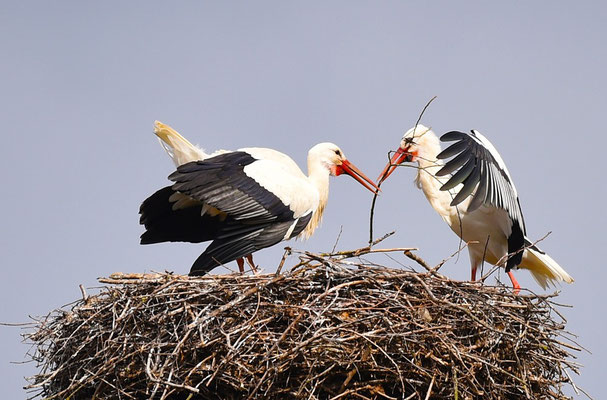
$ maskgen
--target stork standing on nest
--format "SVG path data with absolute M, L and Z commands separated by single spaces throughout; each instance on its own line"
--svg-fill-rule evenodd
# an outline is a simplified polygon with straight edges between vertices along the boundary
M 456 141 L 442 152 L 437 136 L 428 128 L 418 124 L 404 135 L 399 147 L 379 177 L 380 184 L 403 162 L 418 162 L 416 184 L 421 189 L 432 206 L 456 234 L 467 243 L 471 262 L 471 279 L 476 280 L 476 271 L 483 261 L 504 267 L 516 292 L 521 289 L 511 270 L 517 268 L 528 269 L 539 284 L 544 288 L 550 283 L 557 281 L 573 282 L 572 277 L 550 257 L 531 242 L 526 236 L 526 229 L 516 189 L 504 162 L 495 148 L 482 134 L 473 130 L 469 133 L 453 131 L 443 135 L 440 141 Z M 454 156 L 451 160 L 443 165 L 443 160 Z
M 182 241 L 195 243 L 213 241 L 193 264 L 189 275 L 202 275 L 216 267 L 237 259 L 240 271 L 244 272 L 244 256 L 255 270 L 251 253 L 295 237 L 309 238 L 320 224 L 328 198 L 329 176 L 348 174 L 372 192 L 378 190 L 377 186 L 347 159 L 339 147 L 331 143 L 321 143 L 311 148 L 308 154 L 308 177 L 304 174 L 290 157 L 273 149 L 263 148 L 245 148 L 234 151 L 221 150 L 212 154 L 207 154 L 201 149 L 193 145 L 170 127 L 157 121 L 155 125 L 155 133 L 178 168 L 169 178 L 174 184 L 159 190 L 143 202 L 140 209 L 140 222 L 146 229 L 141 238 L 141 244 Z

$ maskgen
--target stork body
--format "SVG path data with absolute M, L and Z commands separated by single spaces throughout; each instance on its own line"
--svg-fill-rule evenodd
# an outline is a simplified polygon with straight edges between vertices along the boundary
M 333 143 L 321 143 L 311 148 L 308 154 L 308 176 L 304 174 L 290 157 L 275 150 L 264 148 L 245 148 L 234 151 L 220 151 L 209 155 L 199 148 L 193 145 L 167 126 L 156 122 L 156 132 L 165 148 L 177 166 L 177 171 L 168 177 L 174 184 L 161 189 L 144 201 L 140 209 L 141 223 L 145 225 L 146 231 L 141 237 L 141 243 L 146 244 L 171 241 L 199 242 L 213 241 L 191 267 L 190 275 L 201 275 L 220 265 L 245 257 L 252 263 L 250 256 L 253 252 L 295 237 L 308 238 L 319 225 L 328 199 L 329 176 L 346 173 L 352 176 L 371 191 L 375 191 L 375 184 L 346 159 L 341 150 Z
M 442 152 L 437 136 L 429 128 L 419 125 L 406 133 L 399 148 L 380 176 L 382 182 L 393 172 L 397 165 L 403 162 L 417 162 L 419 166 L 415 183 L 421 189 L 432 206 L 453 231 L 467 243 L 471 264 L 471 278 L 475 281 L 477 268 L 484 262 L 505 267 L 514 287 L 518 291 L 520 287 L 511 270 L 515 268 L 528 269 L 539 284 L 545 289 L 548 283 L 557 281 L 574 282 L 570 275 L 550 257 L 532 244 L 526 236 L 526 229 L 516 189 L 505 164 L 493 145 L 477 131 L 466 133 L 453 131 L 442 136 L 441 141 L 457 141 Z M 445 164 L 442 159 L 453 158 Z

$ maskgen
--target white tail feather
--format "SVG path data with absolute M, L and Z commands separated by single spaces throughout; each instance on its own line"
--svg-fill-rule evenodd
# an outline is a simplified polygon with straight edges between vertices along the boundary
M 176 167 L 188 162 L 200 160 L 210 157 L 204 151 L 204 150 L 192 144 L 171 127 L 156 120 L 154 132 L 158 137 L 161 144 L 173 161 Z
M 551 284 L 553 285 L 557 282 L 563 281 L 571 284 L 574 280 L 559 264 L 548 255 L 544 253 L 544 254 L 532 248 L 528 248 L 524 254 L 523 260 L 518 267 L 528 269 L 537 282 L 545 289 Z

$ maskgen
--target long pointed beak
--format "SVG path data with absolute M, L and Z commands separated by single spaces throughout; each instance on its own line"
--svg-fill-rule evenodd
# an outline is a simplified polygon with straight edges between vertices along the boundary
M 369 178 L 360 170 L 346 159 L 344 159 L 340 167 L 346 173 L 351 176 L 366 188 L 374 193 L 381 191 L 379 187 Z
M 410 155 L 407 151 L 399 147 L 394 154 L 384 169 L 381 173 L 378 178 L 378 183 L 380 184 L 390 176 L 394 171 L 398 165 L 407 160 Z

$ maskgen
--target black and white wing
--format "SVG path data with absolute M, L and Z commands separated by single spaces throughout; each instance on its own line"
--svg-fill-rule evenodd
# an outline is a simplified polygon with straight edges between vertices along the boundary
M 474 193 L 466 212 L 471 212 L 477 209 L 482 205 L 487 205 L 505 210 L 512 221 L 512 230 L 508 239 L 510 253 L 517 251 L 524 246 L 524 237 L 526 233 L 525 225 L 517 192 L 506 165 L 493 145 L 478 131 L 472 130 L 470 134 L 453 130 L 441 136 L 440 140 L 444 142 L 456 141 L 438 155 L 437 159 L 446 159 L 452 157 L 435 175 L 439 176 L 452 175 L 441 188 L 441 190 L 450 190 L 461 184 L 463 184 L 451 202 L 451 206 L 456 206 Z M 508 265 L 520 263 L 521 253 L 510 259 Z
M 190 162 L 179 166 L 175 172 L 168 177 L 174 183 L 172 187 L 175 191 L 185 194 L 192 198 L 203 202 L 219 210 L 237 220 L 247 220 L 258 223 L 286 220 L 293 217 L 293 211 L 281 201 L 279 197 L 259 184 L 254 177 L 247 175 L 245 168 L 258 160 L 246 152 L 237 151 L 222 154 L 205 160 Z
M 456 131 L 449 132 L 441 136 L 440 140 L 444 142 L 451 141 L 457 141 L 440 153 L 436 158 L 443 159 L 455 156 L 444 165 L 435 175 L 443 176 L 453 173 L 449 180 L 442 186 L 440 190 L 451 190 L 459 184 L 464 184 L 452 201 L 450 206 L 456 206 L 472 194 L 476 190 L 468 206 L 467 212 L 473 211 L 482 205 L 491 205 L 506 210 L 512 219 L 518 221 L 524 228 L 524 222 L 516 189 L 505 164 L 492 144 L 479 132 L 472 130 L 470 134 Z
M 276 194 L 259 184 L 266 179 L 288 179 L 279 168 L 270 169 L 273 176 L 249 176 L 256 168 L 246 168 L 259 161 L 247 152 L 237 151 L 222 154 L 205 160 L 191 162 L 181 165 L 169 178 L 174 184 L 157 192 L 143 203 L 140 211 L 141 219 L 147 230 L 142 236 L 142 243 L 154 243 L 164 241 L 185 241 L 196 242 L 214 240 L 193 265 L 190 274 L 202 274 L 218 266 L 295 236 L 301 233 L 311 218 L 312 210 L 291 210 L 289 194 Z

